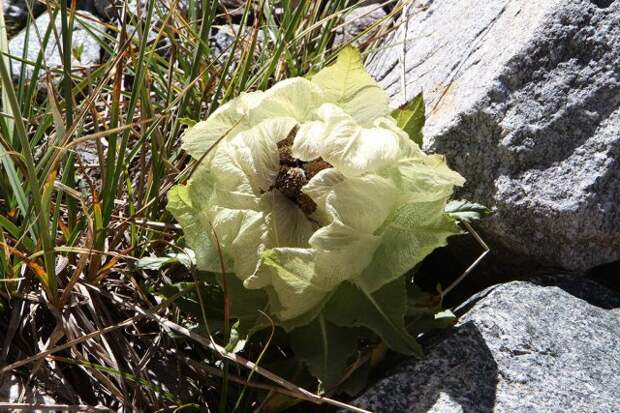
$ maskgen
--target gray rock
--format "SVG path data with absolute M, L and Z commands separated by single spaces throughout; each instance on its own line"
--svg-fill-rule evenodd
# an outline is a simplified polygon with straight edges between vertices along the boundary
M 189 6 L 188 0 L 157 0 L 153 6 L 153 21 L 156 21 L 169 15 L 172 10 L 186 12 Z M 152 0 L 127 0 L 127 8 L 131 13 L 145 17 Z M 119 11 L 124 5 L 124 0 L 94 0 L 96 8 L 99 10 L 106 2 L 113 2 Z M 196 7 L 200 7 L 200 2 L 196 3 Z M 197 9 L 198 16 L 201 12 L 200 9 Z
M 482 2 L 474 0 L 417 1 L 404 15 L 409 18 L 391 40 L 393 46 L 381 52 L 370 62 L 369 69 L 389 92 L 395 107 L 424 91 L 428 120 L 424 131 L 426 149 L 446 154 L 450 164 L 468 179 L 460 195 L 495 208 L 496 214 L 482 228 L 495 249 L 501 246 L 511 256 L 521 256 L 533 264 L 579 272 L 606 263 L 620 260 L 620 25 L 620 1 L 562 0 L 502 0 Z
M 231 24 L 227 25 L 222 25 L 214 26 L 215 32 L 210 38 L 210 44 L 213 49 L 213 54 L 218 58 L 221 63 L 225 62 L 228 57 L 236 36 L 239 30 L 239 25 L 235 24 Z M 253 29 L 248 26 L 241 31 L 241 36 L 235 54 L 240 56 L 240 51 L 242 47 L 250 47 L 250 42 L 252 41 Z M 260 30 L 257 34 L 257 39 L 255 52 L 256 56 L 264 46 L 264 33 Z
M 225 9 L 226 13 L 232 16 L 241 16 L 243 13 L 247 2 L 244 0 L 220 0 L 219 5 Z
M 89 0 L 88 4 L 90 11 L 102 18 L 107 19 L 111 19 L 117 16 L 117 10 L 119 7 L 119 2 L 114 0 Z
M 361 7 L 357 7 L 344 15 L 342 24 L 336 32 L 334 40 L 335 46 L 350 43 L 359 46 L 366 42 L 378 33 L 378 27 L 361 36 L 369 28 L 386 17 L 386 13 L 380 4 L 370 4 Z M 361 35 L 357 40 L 352 41 L 359 35 Z
M 154 3 L 151 18 L 151 23 L 147 31 L 146 29 L 147 43 L 150 47 L 155 40 L 159 41 L 157 42 L 155 50 L 159 55 L 169 58 L 172 44 L 171 40 L 165 35 L 161 35 L 161 28 L 166 20 L 173 16 L 170 21 L 174 21 L 179 14 L 186 16 L 189 4 L 187 0 L 159 0 Z M 111 0 L 103 0 L 99 2 L 95 1 L 95 6 L 98 14 L 104 13 L 105 18 L 114 20 L 118 23 L 121 10 L 125 10 L 135 18 L 139 20 L 146 19 L 149 7 L 154 2 L 145 0 L 128 0 L 124 5 L 122 0 L 114 0 L 115 5 L 110 5 Z M 140 42 L 144 33 L 143 29 L 139 31 L 134 25 L 127 25 L 127 35 L 135 41 Z M 200 10 L 197 11 L 200 16 Z
M 45 3 L 35 0 L 30 1 L 24 0 L 5 0 L 2 4 L 5 21 L 9 35 L 17 32 L 26 25 L 30 10 L 35 18 L 45 10 Z
M 117 22 L 125 5 L 128 11 L 135 14 L 139 13 L 144 17 L 147 10 L 147 2 L 144 0 L 130 0 L 126 2 L 123 0 L 79 0 L 77 4 L 78 9 L 84 10 L 90 12 L 107 21 L 114 20 Z M 168 13 L 167 6 L 184 6 L 186 1 L 169 0 L 171 1 L 157 0 L 154 6 L 154 15 L 156 16 Z
M 88 69 L 100 62 L 102 48 L 98 36 L 105 32 L 105 27 L 92 14 L 85 12 L 81 12 L 75 17 L 72 38 L 72 70 L 78 71 Z M 33 65 L 41 51 L 42 43 L 50 22 L 50 17 L 49 13 L 44 13 L 31 25 L 9 41 L 10 54 L 16 58 L 11 59 L 12 74 L 16 78 L 20 76 L 22 65 L 22 58 L 25 52 L 25 59 L 28 63 L 24 65 L 26 78 L 30 79 L 33 74 Z M 44 51 L 43 69 L 39 71 L 39 77 L 45 74 L 44 66 L 51 70 L 62 68 L 62 57 L 60 53 L 60 49 L 52 31 Z M 60 15 L 55 22 L 56 32 L 61 34 L 61 26 Z M 28 38 L 26 43 L 26 33 L 28 33 Z
M 225 15 L 237 18 L 244 14 L 247 4 L 247 0 L 219 0 L 220 9 Z M 271 3 L 263 3 L 264 7 L 269 7 L 271 12 L 276 15 L 281 15 L 285 12 L 281 2 L 273 2 Z M 290 0 L 288 7 L 293 10 L 297 8 L 301 0 Z M 252 0 L 251 8 L 253 10 L 261 5 L 261 0 Z
M 233 45 L 235 33 L 239 26 L 238 25 L 234 25 L 230 28 L 226 26 L 223 26 L 214 33 L 210 38 L 211 45 L 213 49 L 214 55 L 222 55 Z
M 614 350 L 620 348 L 620 296 L 589 280 L 552 277 L 538 282 L 548 286 L 519 281 L 492 287 L 475 296 L 461 307 L 460 311 L 466 311 L 454 329 L 427 352 L 426 358 L 420 361 L 410 361 L 371 388 L 353 404 L 379 413 L 472 412 L 620 412 L 620 374 L 620 353 Z M 600 307 L 573 296 L 568 291 L 578 291 L 582 298 L 593 298 Z
M 5 0 L 2 5 L 5 21 L 10 35 L 17 32 L 27 24 L 28 15 L 31 13 L 35 19 L 46 10 L 45 2 L 37 0 Z M 112 10 L 113 0 L 76 0 L 76 10 L 90 12 L 99 15 L 99 17 L 105 17 L 109 18 Z

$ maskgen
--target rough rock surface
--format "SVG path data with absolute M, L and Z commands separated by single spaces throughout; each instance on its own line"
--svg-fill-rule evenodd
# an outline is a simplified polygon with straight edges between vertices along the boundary
M 518 281 L 492 287 L 476 295 L 459 309 L 465 312 L 455 329 L 427 352 L 427 357 L 419 362 L 411 361 L 401 367 L 392 375 L 373 386 L 353 404 L 379 413 L 474 412 L 620 412 L 620 354 L 616 349 L 620 348 L 620 296 L 589 280 L 551 277 L 535 283 Z M 579 293 L 579 299 L 571 293 Z
M 8 33 L 12 34 L 20 30 L 24 25 L 25 27 L 28 17 L 28 6 L 26 0 L 5 0 L 2 4 L 3 12 Z M 32 12 L 35 17 L 42 13 L 45 10 L 45 6 L 42 2 L 34 1 L 31 6 Z
M 115 0 L 89 0 L 84 3 L 87 3 L 87 6 L 86 10 L 92 12 L 102 18 L 107 19 L 111 19 L 117 16 L 118 12 L 118 9 L 120 9 L 120 3 Z
M 369 65 L 370 72 L 388 89 L 395 107 L 424 91 L 428 118 L 425 131 L 425 149 L 446 154 L 450 164 L 468 179 L 460 195 L 495 208 L 497 214 L 484 225 L 485 235 L 494 247 L 503 246 L 512 256 L 520 255 L 535 264 L 579 272 L 620 258 L 620 72 L 620 0 L 502 0 L 482 2 L 474 0 L 416 1 L 404 15 L 409 17 L 390 42 L 394 45 L 378 53 Z
M 95 35 L 105 32 L 105 28 L 92 14 L 85 12 L 80 12 L 74 20 L 72 39 L 72 70 L 87 69 L 99 63 L 101 58 L 101 50 L 100 41 Z M 50 23 L 50 16 L 47 12 L 37 18 L 35 22 L 23 30 L 9 41 L 9 53 L 19 59 L 11 59 L 11 67 L 13 76 L 18 78 L 21 71 L 22 63 L 21 59 L 25 51 L 25 60 L 35 63 L 41 50 L 41 44 Z M 62 57 L 54 36 L 51 33 L 45 49 L 43 64 L 50 69 L 56 69 L 62 66 Z M 33 65 L 26 63 L 25 68 L 26 77 L 31 79 L 33 72 Z M 59 15 L 54 23 L 55 23 L 57 33 L 61 33 L 61 23 Z M 39 77 L 46 72 L 42 69 L 39 73 Z M 26 43 L 26 33 L 29 37 Z
M 2 4 L 5 20 L 9 33 L 13 33 L 22 28 L 27 24 L 28 15 L 30 9 L 35 18 L 45 11 L 46 7 L 45 2 L 41 1 L 21 0 L 4 0 Z M 76 0 L 76 10 L 81 11 L 87 11 L 105 17 L 105 12 L 109 13 L 113 4 L 113 0 Z
M 347 13 L 343 16 L 341 25 L 336 32 L 334 41 L 335 45 L 342 45 L 350 42 L 357 36 L 363 33 L 372 26 L 381 20 L 385 18 L 387 14 L 380 4 L 369 4 L 354 9 Z M 359 46 L 367 41 L 377 34 L 377 28 L 359 37 L 353 44 Z
M 228 58 L 240 26 L 236 24 L 231 24 L 227 25 L 219 25 L 212 27 L 217 31 L 210 37 L 210 43 L 214 54 L 220 62 L 224 63 Z M 240 43 L 246 43 L 248 48 L 252 40 L 253 32 L 249 28 L 243 30 L 239 39 Z M 264 47 L 264 35 L 262 31 L 257 33 L 256 48 L 254 53 L 258 55 L 259 51 Z M 239 45 L 235 53 L 240 55 L 239 53 L 240 47 Z
M 224 8 L 229 15 L 234 16 L 240 16 L 243 14 L 244 8 L 247 2 L 244 0 L 220 0 L 220 6 Z

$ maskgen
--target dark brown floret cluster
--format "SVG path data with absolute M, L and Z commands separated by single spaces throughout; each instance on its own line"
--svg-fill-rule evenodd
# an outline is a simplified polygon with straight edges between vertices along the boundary
M 317 206 L 315 202 L 307 195 L 301 191 L 302 187 L 319 172 L 324 169 L 332 167 L 332 165 L 320 158 L 307 162 L 302 161 L 293 157 L 291 152 L 294 139 L 298 130 L 298 126 L 294 127 L 285 140 L 279 142 L 278 147 L 280 158 L 280 169 L 274 184 L 269 190 L 276 189 L 278 190 L 289 199 L 297 204 L 302 211 L 308 216 L 316 210 Z

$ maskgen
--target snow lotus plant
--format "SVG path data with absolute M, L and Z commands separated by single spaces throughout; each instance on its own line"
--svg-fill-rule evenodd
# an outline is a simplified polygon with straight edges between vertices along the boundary
M 387 95 L 364 70 L 359 53 L 354 48 L 343 49 L 335 63 L 311 77 L 285 79 L 266 91 L 245 93 L 220 107 L 207 119 L 194 125 L 184 135 L 183 148 L 200 163 L 187 184 L 176 186 L 168 194 L 168 208 L 182 226 L 187 244 L 195 253 L 198 270 L 227 274 L 234 316 L 243 321 L 250 313 L 259 316 L 259 310 L 293 334 L 292 344 L 314 374 L 329 382 L 338 366 L 344 367 L 362 327 L 380 336 L 391 349 L 410 354 L 419 351 L 416 342 L 405 330 L 404 318 L 407 311 L 407 292 L 404 274 L 436 248 L 445 245 L 447 237 L 460 232 L 453 218 L 444 212 L 454 187 L 462 185 L 465 179 L 447 166 L 443 156 L 425 154 L 390 114 Z

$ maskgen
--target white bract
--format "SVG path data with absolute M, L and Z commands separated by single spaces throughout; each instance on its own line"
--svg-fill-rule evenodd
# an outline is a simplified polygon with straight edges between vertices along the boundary
M 174 187 L 169 194 L 169 208 L 183 227 L 188 245 L 196 252 L 197 268 L 207 271 L 234 273 L 247 289 L 265 289 L 269 297 L 269 313 L 284 322 L 301 317 L 312 319 L 339 284 L 348 281 L 370 294 L 404 274 L 434 249 L 445 244 L 447 237 L 459 232 L 453 220 L 443 212 L 455 185 L 463 185 L 464 179 L 446 165 L 443 156 L 424 154 L 389 114 L 388 96 L 365 71 L 358 52 L 349 48 L 342 51 L 336 63 L 308 79 L 294 78 L 280 82 L 267 91 L 243 94 L 216 110 L 208 119 L 193 126 L 184 136 L 184 147 L 200 164 L 187 185 Z

